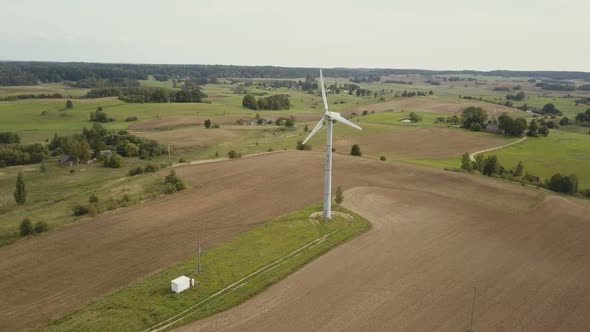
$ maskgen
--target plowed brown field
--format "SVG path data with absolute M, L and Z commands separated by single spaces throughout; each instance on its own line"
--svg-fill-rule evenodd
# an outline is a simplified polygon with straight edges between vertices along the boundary
M 590 323 L 590 285 L 586 282 L 590 276 L 590 245 L 587 240 L 590 235 L 590 204 L 552 196 L 539 203 L 525 194 L 512 212 L 486 204 L 449 197 L 445 187 L 437 187 L 439 192 L 416 190 L 357 187 L 345 192 L 345 206 L 371 220 L 375 228 L 364 235 L 326 254 L 260 295 L 233 309 L 179 329 L 186 331 L 466 331 L 469 327 L 473 288 L 477 287 L 473 327 L 475 331 L 586 331 Z M 488 192 L 478 195 L 496 203 L 503 201 L 500 193 L 492 195 Z M 509 196 L 516 193 L 512 188 L 505 187 Z
M 376 227 L 366 235 L 326 255 L 278 285 L 270 292 L 283 292 L 292 287 L 302 290 L 293 299 L 279 297 L 238 328 L 340 328 L 332 318 L 339 317 L 353 329 L 366 323 L 354 317 L 383 318 L 382 322 L 366 322 L 370 328 L 383 328 L 386 323 L 400 322 L 409 328 L 435 325 L 453 327 L 466 319 L 472 286 L 477 285 L 482 291 L 480 307 L 493 309 L 485 314 L 487 324 L 502 322 L 507 327 L 526 322 L 548 329 L 559 325 L 579 327 L 589 305 L 588 262 L 590 222 L 590 205 L 559 198 L 544 201 L 540 191 L 484 178 L 346 156 L 336 155 L 334 159 L 334 184 L 345 188 L 373 186 L 395 189 L 376 193 L 351 191 L 346 198 L 352 208 L 375 222 Z M 61 317 L 95 298 L 125 286 L 141 277 L 195 254 L 197 232 L 208 247 L 286 212 L 321 200 L 324 154 L 317 152 L 288 152 L 243 159 L 178 168 L 177 173 L 194 188 L 170 196 L 98 216 L 91 221 L 58 230 L 0 248 L 0 330 L 15 330 L 37 326 L 50 319 Z M 373 305 L 358 313 L 353 311 L 353 297 Z M 325 275 L 311 276 L 318 267 Z M 419 317 L 430 317 L 424 324 L 419 325 Z M 251 300 L 236 309 L 250 308 Z M 248 322 L 266 322 L 258 327 Z M 341 286 L 337 293 L 330 283 Z M 303 311 L 310 316 L 295 316 Z M 477 318 L 484 321 L 482 310 Z

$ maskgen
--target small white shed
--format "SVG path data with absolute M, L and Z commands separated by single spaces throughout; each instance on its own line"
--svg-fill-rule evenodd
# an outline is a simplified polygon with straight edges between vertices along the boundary
M 181 276 L 171 281 L 171 288 L 173 292 L 178 293 L 182 292 L 190 287 L 190 278 L 189 278 L 185 276 Z

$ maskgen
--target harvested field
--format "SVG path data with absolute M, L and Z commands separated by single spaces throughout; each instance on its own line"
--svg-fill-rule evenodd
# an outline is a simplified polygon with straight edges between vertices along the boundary
M 251 300 L 228 311 L 179 329 L 183 331 L 427 331 L 466 331 L 469 326 L 473 288 L 477 287 L 473 328 L 477 331 L 585 331 L 590 324 L 590 287 L 586 281 L 590 276 L 590 245 L 587 240 L 590 235 L 590 204 L 554 196 L 548 197 L 540 203 L 528 194 L 519 200 L 518 212 L 508 212 L 493 206 L 448 197 L 445 186 L 438 193 L 415 190 L 356 187 L 345 192 L 345 206 L 371 220 L 374 226 L 371 231 L 328 253 Z M 503 200 L 501 195 L 489 195 L 483 184 L 484 196 L 493 204 Z M 506 187 L 507 193 L 516 194 L 515 189 Z
M 226 124 L 235 124 L 239 119 L 250 121 L 255 118 L 251 116 L 234 116 L 212 117 L 184 116 L 176 116 L 172 117 L 166 117 L 158 119 L 136 122 L 129 125 L 129 130 L 143 130 L 167 128 L 182 126 L 201 125 L 209 118 L 213 123 Z
M 472 283 L 460 284 L 463 279 L 475 280 L 484 292 L 501 294 L 492 299 L 508 302 L 507 297 L 515 301 L 503 312 L 499 306 L 492 313 L 507 326 L 516 323 L 512 312 L 526 313 L 542 322 L 556 322 L 563 318 L 561 311 L 571 309 L 570 324 L 578 324 L 588 303 L 582 302 L 589 298 L 587 242 L 590 220 L 590 205 L 560 198 L 548 200 L 532 210 L 544 197 L 543 192 L 495 180 L 404 165 L 391 164 L 336 154 L 334 158 L 334 185 L 343 187 L 374 186 L 395 189 L 386 199 L 374 199 L 391 207 L 374 206 L 371 199 L 366 202 L 368 208 L 386 220 L 398 220 L 393 226 L 381 226 L 377 219 L 372 242 L 367 243 L 364 236 L 344 246 L 345 255 L 338 249 L 310 265 L 277 286 L 282 287 L 295 280 L 299 291 L 289 305 L 281 306 L 289 297 L 279 297 L 267 303 L 267 313 L 274 313 L 257 330 L 290 322 L 290 327 L 329 327 L 332 315 L 353 328 L 365 320 L 354 321 L 354 317 L 368 317 L 382 309 L 388 310 L 384 324 L 400 318 L 395 314 L 395 302 L 402 298 L 414 307 L 403 315 L 408 328 L 418 323 L 413 318 L 432 315 L 453 327 L 467 312 Z M 67 227 L 0 248 L 0 330 L 15 330 L 35 327 L 50 319 L 59 318 L 93 299 L 127 285 L 148 274 L 194 255 L 197 230 L 205 246 L 212 246 L 288 211 L 301 208 L 321 200 L 324 156 L 322 152 L 289 152 L 264 155 L 240 160 L 209 163 L 177 168 L 177 172 L 192 189 L 146 203 L 100 215 L 91 221 Z M 358 315 L 338 309 L 353 302 L 347 297 L 351 295 L 373 298 L 373 305 Z M 547 299 L 538 302 L 527 282 L 545 289 L 559 280 L 561 286 L 554 289 L 565 297 L 573 290 L 578 295 L 561 299 L 549 291 L 542 291 Z M 326 261 L 334 270 L 302 279 L 308 286 L 299 285 L 301 274 L 313 272 Z M 326 287 L 321 301 L 313 302 L 303 295 L 314 296 L 307 290 L 302 292 L 300 287 L 321 288 Z M 461 293 L 463 297 L 433 298 L 426 291 L 445 291 L 454 296 Z M 354 196 L 353 190 L 346 199 L 354 210 L 366 214 L 354 205 L 363 195 Z M 432 312 L 429 303 L 445 304 L 446 298 L 453 313 L 441 306 Z M 444 244 L 451 246 L 447 262 L 436 254 L 445 250 Z M 432 277 L 438 273 L 448 287 L 442 290 Z M 513 284 L 518 296 L 506 293 L 500 286 Z M 515 271 L 514 266 L 526 260 L 533 260 L 523 271 Z M 265 315 L 262 311 L 243 322 L 244 327 Z M 329 282 L 340 286 L 341 294 L 330 293 Z M 378 246 L 365 249 L 374 255 L 367 259 L 362 243 Z M 371 293 L 375 288 L 362 289 L 361 284 L 368 287 L 374 285 L 387 292 Z M 308 309 L 309 318 L 294 315 Z M 403 230 L 411 230 L 415 222 L 419 228 L 406 235 Z M 533 302 L 544 304 L 528 311 Z M 496 285 L 488 277 L 504 281 Z M 556 278 L 566 272 L 570 273 L 567 278 Z M 424 324 L 433 324 L 436 320 L 427 319 Z M 280 310 L 292 306 L 289 312 Z
M 334 146 L 338 152 L 349 153 L 353 144 L 360 144 L 364 156 L 375 158 L 385 154 L 390 160 L 404 159 L 435 158 L 451 157 L 460 155 L 467 151 L 477 151 L 506 144 L 507 140 L 500 136 L 485 134 L 476 134 L 462 130 L 443 128 L 413 128 L 398 126 L 385 133 L 374 134 L 335 140 Z
M 224 129 L 206 129 L 202 127 L 189 127 L 172 130 L 150 131 L 134 131 L 133 134 L 155 140 L 163 144 L 168 144 L 174 147 L 204 147 L 225 142 L 228 142 L 239 138 L 239 134 L 233 131 Z

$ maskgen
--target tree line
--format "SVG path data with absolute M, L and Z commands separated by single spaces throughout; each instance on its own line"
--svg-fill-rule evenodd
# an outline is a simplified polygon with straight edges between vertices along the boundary
M 549 129 L 544 122 L 541 126 L 534 118 L 529 124 L 524 117 L 520 117 L 513 118 L 508 113 L 504 113 L 497 119 L 488 120 L 488 113 L 480 107 L 474 107 L 472 106 L 465 109 L 462 113 L 462 127 L 474 131 L 480 131 L 485 129 L 490 124 L 496 125 L 503 134 L 509 136 L 520 137 L 525 134 L 532 137 L 544 136 L 545 137 L 549 135 Z
M 274 95 L 267 97 L 261 97 L 257 99 L 253 94 L 248 94 L 243 97 L 242 106 L 254 110 L 288 110 L 292 107 L 288 95 L 284 94 L 280 94 Z
M 93 89 L 86 94 L 86 98 L 96 98 L 117 96 L 116 97 L 123 101 L 131 103 L 160 103 L 177 102 L 181 103 L 188 102 L 201 102 L 208 96 L 202 91 L 201 87 L 191 82 L 185 82 L 183 88 L 179 91 L 155 87 L 110 87 Z
M 0 62 L 0 85 L 31 85 L 50 82 L 76 81 L 93 78 L 102 79 L 126 79 L 145 80 L 150 75 L 165 78 L 189 77 L 196 78 L 230 78 L 234 77 L 253 78 L 295 78 L 311 76 L 316 78 L 318 74 L 318 68 L 292 67 L 256 66 L 210 65 L 174 65 L 152 64 L 126 64 L 43 62 Z M 502 70 L 488 71 L 482 71 L 464 70 L 460 71 L 446 70 L 392 69 L 333 68 L 323 70 L 326 77 L 348 77 L 353 78 L 398 75 L 425 75 L 429 76 L 444 75 L 475 75 L 509 77 L 522 77 L 545 78 L 556 80 L 570 79 L 574 80 L 578 79 L 590 81 L 590 73 L 567 71 L 506 71 Z
M 548 189 L 555 192 L 571 195 L 576 195 L 579 191 L 579 180 L 575 174 L 565 176 L 557 173 L 543 183 L 539 181 L 539 178 L 526 172 L 522 161 L 519 161 L 514 169 L 507 169 L 500 164 L 496 155 L 489 155 L 485 157 L 479 153 L 475 158 L 475 161 L 471 161 L 467 152 L 462 156 L 461 167 L 462 170 L 469 173 L 479 173 L 486 176 L 495 176 L 523 183 L 527 183 Z
M 105 167 L 120 167 L 122 162 L 119 156 L 128 157 L 138 157 L 146 159 L 163 154 L 166 149 L 155 140 L 151 140 L 133 135 L 124 130 L 114 131 L 109 131 L 96 122 L 91 128 L 84 128 L 81 134 L 62 136 L 55 134 L 47 146 L 39 143 L 24 145 L 20 144 L 20 139 L 16 133 L 0 133 L 0 139 L 7 143 L 0 143 L 0 167 L 12 166 L 39 163 L 50 156 L 70 155 L 77 163 L 94 158 L 101 159 L 101 151 L 112 150 L 113 156 L 106 158 Z

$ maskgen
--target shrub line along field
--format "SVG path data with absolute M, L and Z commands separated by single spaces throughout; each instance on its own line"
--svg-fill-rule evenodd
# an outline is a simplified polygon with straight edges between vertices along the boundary
M 177 172 L 193 189 L 153 201 L 148 205 L 138 205 L 96 217 L 95 221 L 61 229 L 42 236 L 1 248 L 0 253 L 4 258 L 0 263 L 0 291 L 4 295 L 0 310 L 0 326 L 9 329 L 37 326 L 49 319 L 61 317 L 91 300 L 125 286 L 146 275 L 194 255 L 197 231 L 207 247 L 220 243 L 282 213 L 308 205 L 321 198 L 323 165 L 324 154 L 315 152 L 289 152 L 261 156 L 235 161 L 203 164 L 177 168 Z M 486 220 L 499 220 L 516 217 L 543 201 L 544 192 L 490 179 L 339 155 L 334 155 L 334 184 L 349 188 L 356 186 L 376 186 L 401 190 L 405 198 L 410 191 L 421 195 L 417 202 L 441 195 L 470 211 L 469 216 L 476 211 L 485 211 Z M 575 220 L 588 220 L 587 204 L 564 199 L 565 205 L 556 207 Z M 22 270 L 28 271 L 29 278 L 26 286 L 17 282 Z M 547 219 L 542 215 L 537 216 L 548 223 L 554 216 L 547 213 Z M 450 219 L 462 210 L 451 209 Z M 550 200 L 543 204 L 550 209 L 554 201 Z M 240 187 L 231 185 L 240 178 Z M 395 213 L 408 213 L 401 209 Z M 267 179 L 274 179 L 271 186 Z M 231 201 L 232 209 L 226 208 Z M 568 204 L 575 204 L 575 210 Z

